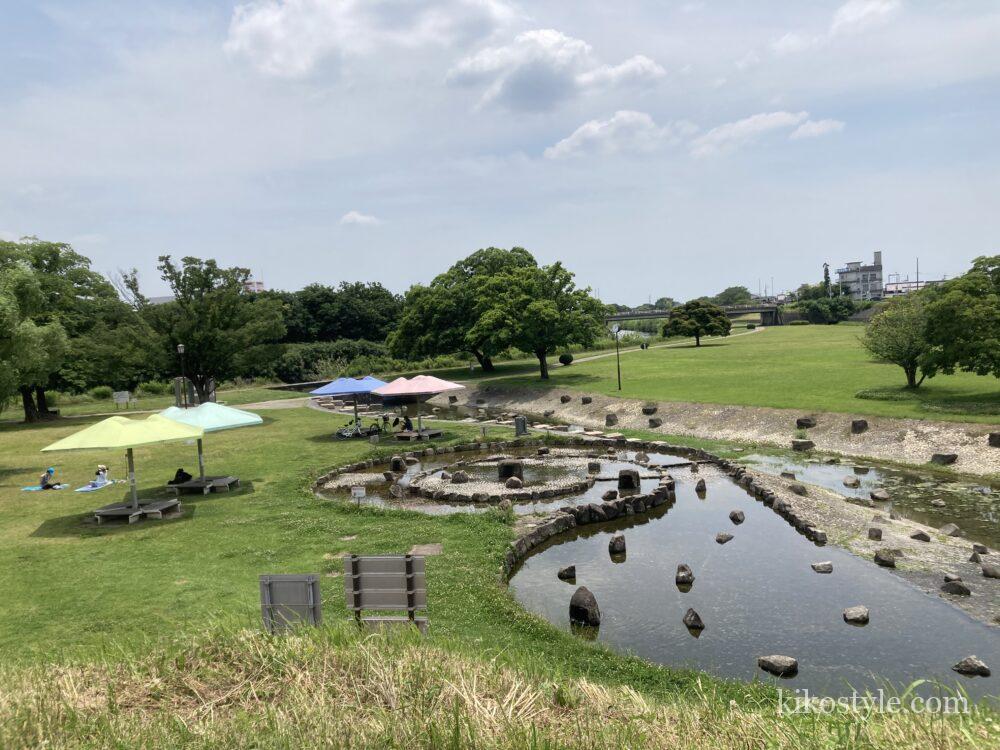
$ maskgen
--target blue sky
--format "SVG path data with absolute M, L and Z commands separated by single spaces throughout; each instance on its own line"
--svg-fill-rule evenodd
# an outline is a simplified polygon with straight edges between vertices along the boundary
M 400 292 L 479 247 L 523 245 L 545 262 L 561 259 L 605 300 L 636 303 L 665 295 L 686 299 L 736 284 L 775 283 L 779 290 L 818 277 L 824 260 L 835 267 L 882 249 L 888 272 L 911 273 L 919 256 L 922 277 L 961 273 L 975 256 L 1000 252 L 1000 5 L 990 0 L 860 0 L 519 3 L 500 0 L 276 0 L 238 3 L 85 0 L 30 2 L 0 1 L 0 238 L 30 234 L 71 242 L 105 272 L 136 265 L 150 294 L 163 292 L 154 268 L 158 254 L 195 255 L 250 267 L 271 289 L 373 278 Z

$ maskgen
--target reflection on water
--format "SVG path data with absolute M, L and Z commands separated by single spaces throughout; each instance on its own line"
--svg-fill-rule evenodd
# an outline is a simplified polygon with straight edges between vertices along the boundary
M 824 487 L 849 497 L 868 497 L 872 490 L 881 487 L 888 489 L 892 496 L 892 502 L 879 504 L 884 510 L 894 510 L 901 516 L 937 528 L 947 523 L 955 523 L 961 528 L 963 537 L 1000 549 L 1000 488 L 992 488 L 986 485 L 939 478 L 917 472 L 850 463 L 828 464 L 799 456 L 753 455 L 741 457 L 741 461 L 769 474 L 778 475 L 783 471 L 794 472 L 798 480 Z M 855 476 L 861 485 L 852 489 L 842 484 L 845 476 Z M 937 501 L 944 502 L 943 506 L 936 505 Z
M 511 589 L 524 607 L 569 630 L 568 603 L 577 585 L 587 586 L 596 596 L 603 619 L 596 637 L 614 647 L 669 666 L 703 669 L 717 675 L 742 679 L 770 679 L 755 666 L 758 655 L 783 654 L 799 659 L 800 674 L 782 685 L 840 696 L 847 686 L 875 689 L 885 684 L 905 685 L 918 678 L 932 678 L 952 685 L 958 680 L 975 697 L 999 694 L 997 671 L 1000 667 L 1000 630 L 978 623 L 943 600 L 928 596 L 895 575 L 837 548 L 813 546 L 783 520 L 724 478 L 714 477 L 703 500 L 694 494 L 692 474 L 677 472 L 677 503 L 648 523 L 621 523 L 628 548 L 625 562 L 613 563 L 607 550 L 613 527 L 583 528 L 577 537 L 551 545 L 526 560 L 511 581 Z M 959 678 L 950 667 L 969 654 L 976 654 L 994 668 L 994 678 Z M 843 622 L 842 610 L 859 604 L 871 608 L 871 622 L 857 628 Z M 706 626 L 696 639 L 681 622 L 688 607 L 696 609 Z M 674 581 L 678 564 L 690 565 L 696 578 L 689 592 L 680 591 Z M 569 584 L 556 578 L 558 569 L 575 564 L 577 582 Z M 830 560 L 834 573 L 822 575 L 812 571 L 810 563 Z M 735 508 L 747 514 L 744 524 L 734 526 L 728 515 Z M 721 546 L 714 537 L 720 530 L 733 534 L 733 540 Z

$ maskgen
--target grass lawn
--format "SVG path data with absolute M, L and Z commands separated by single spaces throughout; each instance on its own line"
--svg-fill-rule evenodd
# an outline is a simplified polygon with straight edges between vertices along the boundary
M 537 377 L 537 368 L 520 362 L 499 366 L 497 376 L 489 379 L 497 384 L 568 388 L 641 399 L 728 404 L 867 414 L 872 415 L 996 423 L 1000 420 L 1000 380 L 963 373 L 926 380 L 918 390 L 907 390 L 901 367 L 874 362 L 860 344 L 863 326 L 842 324 L 834 326 L 783 326 L 723 339 L 704 340 L 701 347 L 685 343 L 657 348 L 624 351 L 621 359 L 623 390 L 618 392 L 614 356 L 573 363 L 570 367 L 551 366 L 548 384 Z
M 326 469 L 370 454 L 369 444 L 333 441 L 330 435 L 343 418 L 304 408 L 264 411 L 265 425 L 206 436 L 207 468 L 240 475 L 243 491 L 187 499 L 181 519 L 102 528 L 83 524 L 87 511 L 125 495 L 118 486 L 96 494 L 19 492 L 52 462 L 62 480 L 81 485 L 99 461 L 111 465 L 113 478 L 123 475 L 123 457 L 90 452 L 40 455 L 39 448 L 79 429 L 88 419 L 74 419 L 34 426 L 0 425 L 0 569 L 4 570 L 5 605 L 0 613 L 0 745 L 6 748 L 46 745 L 61 747 L 303 747 L 356 734 L 359 746 L 466 746 L 564 746 L 616 747 L 617 738 L 628 737 L 630 746 L 739 747 L 839 747 L 845 731 L 865 742 L 917 747 L 933 736 L 936 747 L 961 747 L 967 740 L 988 741 L 992 713 L 934 723 L 920 718 L 777 719 L 774 693 L 767 685 L 726 682 L 694 673 L 664 669 L 577 639 L 524 612 L 498 580 L 503 552 L 512 535 L 509 519 L 498 513 L 433 517 L 413 512 L 387 511 L 316 499 L 307 488 Z M 442 542 L 443 555 L 427 559 L 432 631 L 429 639 L 364 640 L 346 625 L 338 552 L 401 553 L 415 544 Z M 300 640 L 260 636 L 257 574 L 322 571 L 327 627 Z M 195 447 L 177 444 L 135 451 L 141 494 L 151 497 L 178 466 L 194 467 Z M 444 434 L 447 441 L 469 440 L 480 427 L 454 424 Z

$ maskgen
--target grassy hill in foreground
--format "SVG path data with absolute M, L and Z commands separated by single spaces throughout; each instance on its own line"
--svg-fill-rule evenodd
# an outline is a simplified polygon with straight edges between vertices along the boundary
M 686 343 L 645 350 L 631 350 L 622 354 L 622 392 L 617 390 L 615 356 L 579 361 L 568 367 L 553 367 L 549 383 L 538 380 L 537 371 L 526 371 L 524 365 L 502 367 L 496 384 L 568 388 L 639 399 L 712 403 L 854 413 L 884 416 L 1000 423 L 1000 380 L 961 372 L 929 379 L 917 390 L 906 389 L 902 370 L 897 366 L 874 362 L 858 341 L 865 330 L 856 324 L 831 326 L 789 326 L 764 329 L 754 333 L 704 340 L 701 347 Z

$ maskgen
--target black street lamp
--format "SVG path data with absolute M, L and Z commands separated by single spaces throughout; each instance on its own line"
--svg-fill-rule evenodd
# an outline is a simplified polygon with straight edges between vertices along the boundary
M 188 408 L 187 389 L 187 384 L 184 365 L 184 358 L 185 348 L 184 344 L 177 344 L 177 350 L 180 360 L 180 367 L 182 383 L 181 382 L 183 397 L 182 395 L 183 403 L 183 408 Z
M 615 325 L 612 330 L 614 334 L 616 349 L 617 374 L 618 384 L 618 389 L 620 392 L 622 388 L 621 379 L 620 355 L 619 342 L 619 336 L 621 328 L 620 325 Z

